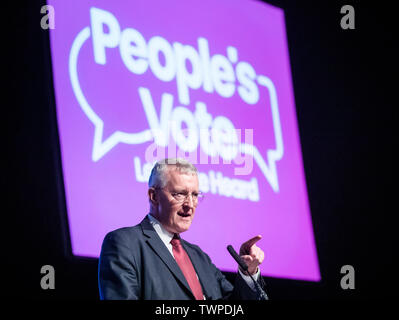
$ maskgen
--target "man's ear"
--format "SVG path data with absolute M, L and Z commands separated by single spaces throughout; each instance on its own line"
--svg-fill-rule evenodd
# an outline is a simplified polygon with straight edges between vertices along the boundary
M 149 188 L 148 191 L 149 201 L 154 204 L 157 204 L 158 202 L 158 196 L 154 188 Z

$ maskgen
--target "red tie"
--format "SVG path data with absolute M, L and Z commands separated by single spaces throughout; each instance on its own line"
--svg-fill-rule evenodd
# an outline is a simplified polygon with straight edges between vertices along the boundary
M 200 283 L 197 277 L 196 273 L 189 257 L 184 249 L 181 244 L 179 236 L 175 234 L 174 238 L 169 242 L 172 244 L 172 248 L 173 254 L 177 263 L 182 271 L 197 301 L 198 300 L 203 300 L 203 294 Z

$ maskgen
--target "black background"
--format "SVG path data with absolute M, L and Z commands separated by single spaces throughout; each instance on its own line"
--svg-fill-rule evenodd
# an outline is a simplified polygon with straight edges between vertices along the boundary
M 396 187 L 389 188 L 387 183 L 393 175 L 392 155 L 393 151 L 393 101 L 387 98 L 393 89 L 389 89 L 389 79 L 395 85 L 393 27 L 388 17 L 393 10 L 383 3 L 366 3 L 362 1 L 267 1 L 285 9 L 293 81 L 304 164 L 322 280 L 318 283 L 270 278 L 265 278 L 271 299 L 384 299 L 390 296 L 394 278 L 392 274 L 394 252 L 393 223 L 397 210 L 391 208 L 388 203 Z M 9 55 L 3 62 L 3 86 L 4 91 L 2 109 L 5 121 L 7 148 L 1 152 L 7 163 L 2 169 L 3 203 L 1 231 L 2 237 L 2 279 L 1 296 L 34 299 L 98 299 L 97 259 L 78 259 L 70 256 L 69 232 L 67 224 L 52 78 L 48 31 L 40 27 L 42 1 L 32 0 L 5 9 L 7 19 L 3 39 L 3 52 Z M 40 267 L 47 264 L 55 267 L 55 290 L 42 290 L 40 286 Z M 344 30 L 340 27 L 341 7 L 350 3 L 355 9 L 355 30 Z M 355 268 L 355 290 L 344 290 L 340 287 L 341 267 L 348 264 Z

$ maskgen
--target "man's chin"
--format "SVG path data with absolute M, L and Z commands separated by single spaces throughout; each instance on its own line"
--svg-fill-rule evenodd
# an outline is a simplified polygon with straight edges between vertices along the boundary
M 183 232 L 188 231 L 191 225 L 191 222 L 187 222 L 185 223 L 180 223 L 177 228 L 178 231 L 179 229 L 178 233 L 182 233 Z

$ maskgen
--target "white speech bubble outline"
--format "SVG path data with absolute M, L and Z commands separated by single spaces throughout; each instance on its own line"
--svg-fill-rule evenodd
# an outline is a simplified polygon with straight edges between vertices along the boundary
M 259 84 L 266 87 L 269 91 L 271 109 L 273 126 L 276 145 L 276 149 L 267 150 L 266 155 L 269 165 L 265 162 L 261 154 L 256 146 L 249 144 L 240 144 L 240 152 L 251 155 L 255 160 L 266 179 L 270 184 L 272 188 L 275 192 L 279 192 L 278 173 L 277 175 L 276 161 L 280 161 L 284 153 L 284 146 L 283 142 L 280 118 L 278 106 L 277 95 L 275 87 L 271 79 L 260 74 L 257 78 Z
M 81 90 L 78 78 L 77 69 L 77 62 L 79 53 L 82 46 L 89 39 L 91 31 L 89 27 L 85 27 L 77 36 L 74 41 L 71 48 L 69 60 L 69 71 L 73 90 L 80 106 L 89 119 L 94 124 L 95 128 L 92 156 L 92 161 L 97 161 L 101 158 L 119 143 L 134 144 L 139 144 L 153 140 L 153 136 L 149 128 L 138 133 L 128 133 L 120 131 L 115 131 L 109 138 L 102 142 L 104 122 L 93 110 L 88 103 Z M 276 162 L 282 158 L 284 150 L 276 90 L 274 85 L 271 79 L 260 74 L 257 78 L 258 83 L 268 88 L 269 92 L 271 106 L 273 125 L 276 143 L 276 149 L 267 151 L 266 158 L 268 159 L 269 167 L 256 146 L 249 144 L 240 144 L 239 149 L 242 153 L 252 155 L 267 180 L 275 192 L 279 192 L 279 187 Z
M 83 111 L 94 125 L 95 129 L 92 156 L 92 160 L 95 162 L 99 160 L 115 146 L 120 142 L 128 144 L 138 144 L 150 141 L 153 139 L 152 133 L 149 129 L 136 133 L 128 133 L 120 131 L 116 131 L 111 135 L 106 140 L 102 142 L 103 134 L 104 122 L 93 110 L 87 101 L 80 87 L 77 71 L 77 61 L 80 50 L 84 43 L 89 39 L 91 32 L 89 27 L 85 27 L 76 37 L 72 45 L 69 58 L 69 70 L 72 87 L 79 104 Z

